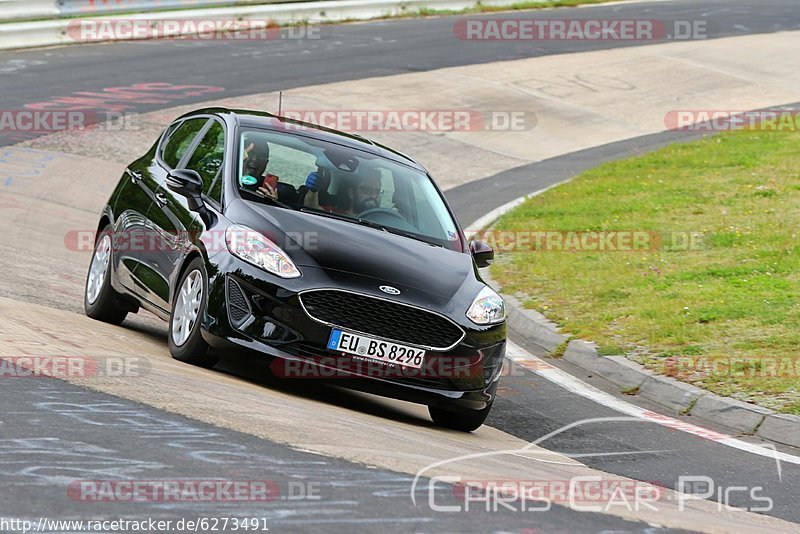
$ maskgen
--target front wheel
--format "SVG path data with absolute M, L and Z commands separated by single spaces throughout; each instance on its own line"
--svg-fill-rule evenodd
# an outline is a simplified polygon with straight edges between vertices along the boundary
M 209 354 L 209 347 L 202 337 L 200 324 L 207 300 L 208 282 L 203 260 L 196 258 L 189 263 L 180 279 L 173 303 L 169 324 L 168 344 L 172 357 L 183 362 L 204 367 L 213 367 L 219 359 Z
M 440 426 L 456 430 L 467 432 L 471 432 L 479 428 L 483 424 L 491 409 L 491 402 L 487 407 L 481 410 L 464 410 L 454 411 L 432 406 L 428 407 L 429 413 L 433 422 Z
M 119 295 L 113 288 L 110 281 L 111 273 L 112 249 L 111 226 L 106 226 L 98 235 L 86 282 L 84 296 L 84 306 L 86 315 L 93 319 L 113 324 L 121 324 L 126 317 L 129 311 L 116 307 Z

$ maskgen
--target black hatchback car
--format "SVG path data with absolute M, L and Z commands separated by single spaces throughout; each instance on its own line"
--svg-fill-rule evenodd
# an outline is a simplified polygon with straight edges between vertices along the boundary
M 505 309 L 502 298 L 483 282 L 477 269 L 489 264 L 494 252 L 480 241 L 468 242 L 439 189 L 424 168 L 409 157 L 359 136 L 347 134 L 264 113 L 213 108 L 190 113 L 173 122 L 146 154 L 129 165 L 101 214 L 85 292 L 85 310 L 90 317 L 115 324 L 142 307 L 169 322 L 169 348 L 173 357 L 184 362 L 211 367 L 226 353 L 241 352 L 263 356 L 277 376 L 333 380 L 350 388 L 425 404 L 436 424 L 469 432 L 481 426 L 491 408 L 504 359 L 506 338 Z

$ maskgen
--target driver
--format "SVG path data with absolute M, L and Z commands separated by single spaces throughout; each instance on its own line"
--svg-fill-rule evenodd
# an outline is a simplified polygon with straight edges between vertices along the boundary
M 254 193 L 259 196 L 277 198 L 277 184 L 279 179 L 276 175 L 265 172 L 269 161 L 269 144 L 264 140 L 259 139 L 248 142 L 244 150 L 242 172 L 239 181 L 241 187 Z
M 380 207 L 381 197 L 383 193 L 381 186 L 381 175 L 379 169 L 371 169 L 356 177 L 347 189 L 346 193 L 350 200 L 348 210 L 337 210 L 331 206 L 320 206 L 319 197 L 320 179 L 316 172 L 310 173 L 305 184 L 309 191 L 304 200 L 304 206 L 317 209 L 321 208 L 327 211 L 334 211 L 350 216 L 356 216 L 368 210 Z
M 381 188 L 381 173 L 376 169 L 370 169 L 366 175 L 357 179 L 351 193 L 353 211 L 358 214 L 368 210 L 380 207 L 381 198 L 383 191 Z

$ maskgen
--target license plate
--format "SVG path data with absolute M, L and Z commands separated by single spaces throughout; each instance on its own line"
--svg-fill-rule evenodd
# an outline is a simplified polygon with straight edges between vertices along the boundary
M 398 364 L 405 367 L 420 368 L 424 360 L 425 350 L 406 346 L 340 330 L 333 328 L 328 344 L 328 350 L 339 351 L 383 362 L 389 364 Z

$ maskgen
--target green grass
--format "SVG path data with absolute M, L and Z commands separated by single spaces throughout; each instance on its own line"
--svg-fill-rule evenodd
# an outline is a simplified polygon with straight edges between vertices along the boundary
M 622 394 L 627 395 L 634 396 L 638 394 L 640 390 L 640 386 L 629 386 L 631 387 L 623 388 L 621 391 Z
M 558 359 L 563 358 L 565 352 L 568 346 L 570 340 L 567 339 L 556 347 L 553 350 L 548 356 L 549 358 Z
M 800 414 L 800 160 L 800 133 L 743 131 L 670 146 L 648 155 L 608 164 L 581 175 L 573 181 L 531 199 L 499 221 L 496 230 L 525 231 L 531 230 L 592 231 L 637 230 L 654 232 L 664 238 L 654 250 L 633 252 L 519 251 L 500 253 L 491 272 L 507 293 L 518 293 L 527 306 L 537 309 L 577 337 L 597 342 L 602 354 L 627 353 L 650 368 L 722 394 L 757 403 L 788 413 Z M 696 236 L 691 250 L 672 242 L 671 236 Z

